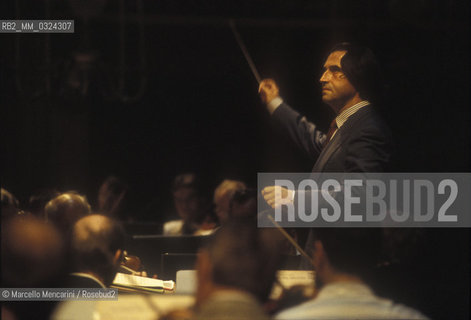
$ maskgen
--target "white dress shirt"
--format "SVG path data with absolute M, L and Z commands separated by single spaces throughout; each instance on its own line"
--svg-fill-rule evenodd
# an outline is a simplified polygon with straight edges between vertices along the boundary
M 278 320 L 329 319 L 336 319 L 340 320 L 353 319 L 426 319 L 428 318 L 415 310 L 399 304 L 395 304 L 393 301 L 375 296 L 371 289 L 363 283 L 351 282 L 344 281 L 329 284 L 322 288 L 316 298 L 307 302 L 281 312 L 274 317 Z

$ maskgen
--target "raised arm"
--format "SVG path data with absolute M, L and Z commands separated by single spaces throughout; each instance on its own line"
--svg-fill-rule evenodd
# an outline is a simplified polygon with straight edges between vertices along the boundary
M 325 135 L 320 131 L 318 129 L 316 125 L 308 121 L 306 118 L 295 111 L 285 103 L 283 101 L 279 94 L 279 89 L 275 81 L 271 79 L 265 79 L 261 81 L 259 88 L 259 93 L 262 103 L 266 105 L 267 109 L 272 116 L 272 119 L 276 127 L 281 129 L 283 133 L 288 135 L 290 140 L 300 149 L 304 151 L 307 156 L 312 160 L 315 161 L 319 155 L 322 148 L 322 145 L 325 139 Z

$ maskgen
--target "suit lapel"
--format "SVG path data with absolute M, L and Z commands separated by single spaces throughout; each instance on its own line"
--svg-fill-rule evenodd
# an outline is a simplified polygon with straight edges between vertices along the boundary
M 315 164 L 312 170 L 314 172 L 322 172 L 325 165 L 328 161 L 334 152 L 339 148 L 342 143 L 343 140 L 345 140 L 345 136 L 342 134 L 342 130 L 344 126 L 342 126 L 336 133 L 329 143 L 324 147 Z
M 319 156 L 311 172 L 322 172 L 326 164 L 329 160 L 334 152 L 343 144 L 348 137 L 350 131 L 354 128 L 356 124 L 362 117 L 362 115 L 366 114 L 370 109 L 371 111 L 371 106 L 365 106 L 359 110 L 348 119 L 338 130 L 333 137 L 329 143 L 324 147 Z

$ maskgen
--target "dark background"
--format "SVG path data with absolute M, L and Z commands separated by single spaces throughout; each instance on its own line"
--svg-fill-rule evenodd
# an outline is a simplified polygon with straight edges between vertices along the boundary
M 172 178 L 178 172 L 190 170 L 204 171 L 216 184 L 223 177 L 241 178 L 255 185 L 257 171 L 310 171 L 312 164 L 273 131 L 267 113 L 259 102 L 256 82 L 229 27 L 228 20 L 233 19 L 262 77 L 274 77 L 279 83 L 286 101 L 323 127 L 327 127 L 334 114 L 320 102 L 318 79 L 326 52 L 334 43 L 346 40 L 357 41 L 372 48 L 380 59 L 388 86 L 387 102 L 380 108 L 393 130 L 397 149 L 394 171 L 445 172 L 468 172 L 470 163 L 469 52 L 469 1 L 394 0 L 386 1 L 267 1 L 196 1 L 18 1 L 10 3 L 2 15 L 3 19 L 75 19 L 75 34 L 2 34 L 2 84 L 1 88 L 2 128 L 2 185 L 24 200 L 37 188 L 56 187 L 62 190 L 74 189 L 87 194 L 93 203 L 99 183 L 110 173 L 125 178 L 133 191 L 136 211 L 156 195 L 165 203 Z
M 145 216 L 145 209 L 150 202 L 163 212 L 170 202 L 169 185 L 177 172 L 196 170 L 205 174 L 214 185 L 223 178 L 240 178 L 255 186 L 257 172 L 310 171 L 312 164 L 274 131 L 257 95 L 258 86 L 229 27 L 229 19 L 233 19 L 262 77 L 275 77 L 286 101 L 325 129 L 334 115 L 320 101 L 318 78 L 327 50 L 338 41 L 357 41 L 372 48 L 381 62 L 387 83 L 387 99 L 380 109 L 392 128 L 397 147 L 394 172 L 470 172 L 470 134 L 469 1 L 409 0 L 265 0 L 69 1 L 45 1 L 2 1 L 1 19 L 75 19 L 75 34 L 1 34 L 1 129 L 2 185 L 24 202 L 38 188 L 55 187 L 61 190 L 73 189 L 86 194 L 93 204 L 100 182 L 111 173 L 121 177 L 130 185 L 132 211 L 143 219 L 152 219 L 152 214 Z M 414 282 L 415 275 L 422 275 L 422 285 L 405 293 L 429 304 L 422 309 L 439 318 L 466 319 L 469 314 L 469 236 L 467 231 L 450 229 L 428 234 L 426 255 L 403 280 Z

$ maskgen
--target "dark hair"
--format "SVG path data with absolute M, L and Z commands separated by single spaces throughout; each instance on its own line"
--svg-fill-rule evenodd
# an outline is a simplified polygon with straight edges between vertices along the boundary
M 113 176 L 108 176 L 105 180 L 100 187 L 98 194 L 98 209 L 101 213 L 105 214 L 119 218 L 124 218 L 125 210 L 124 208 L 125 204 L 125 196 L 128 191 L 128 185 L 124 181 L 117 177 Z
M 192 173 L 184 173 L 176 176 L 173 182 L 172 187 L 172 191 L 174 194 L 181 189 L 187 188 L 192 190 L 194 195 L 199 203 L 198 205 L 198 209 L 195 216 L 189 217 L 190 223 L 201 223 L 206 217 L 213 221 L 217 221 L 217 217 L 212 209 L 212 202 L 208 199 L 210 199 L 209 195 L 212 190 L 205 175 Z M 185 233 L 190 233 L 194 232 L 193 228 L 189 226 L 185 226 Z
M 241 190 L 237 190 L 234 194 L 230 204 L 230 210 L 229 214 L 231 219 L 255 219 L 257 214 L 257 191 L 254 189 L 243 189 Z
M 363 276 L 371 270 L 376 265 L 381 251 L 382 243 L 382 234 L 381 229 L 377 228 L 318 228 L 313 230 L 314 240 L 321 241 L 330 263 L 337 271 Z
M 341 67 L 350 82 L 359 93 L 361 98 L 374 102 L 381 98 L 383 93 L 383 81 L 379 64 L 374 54 L 369 48 L 346 42 L 335 45 L 329 52 L 329 54 L 336 51 L 346 51 L 346 52 L 341 61 Z
M 193 173 L 182 173 L 184 174 L 180 174 L 175 177 L 172 186 L 172 191 L 174 192 L 182 188 L 187 188 L 198 189 L 200 182 L 197 175 Z
M 18 214 L 19 206 L 19 202 L 15 196 L 11 193 L 5 189 L 1 188 L 1 211 L 2 219 L 7 219 L 15 216 Z
M 53 188 L 43 188 L 35 191 L 30 197 L 28 203 L 28 210 L 33 214 L 41 218 L 43 218 L 44 213 L 46 204 L 51 200 L 60 195 L 60 192 Z
M 238 222 L 229 222 L 224 225 L 212 236 L 205 249 L 208 251 L 211 261 L 212 267 L 212 279 L 216 284 L 226 286 L 243 290 L 252 294 L 262 301 L 267 298 L 275 278 L 275 273 L 278 268 L 280 260 L 278 231 L 274 229 L 258 229 L 254 224 Z

